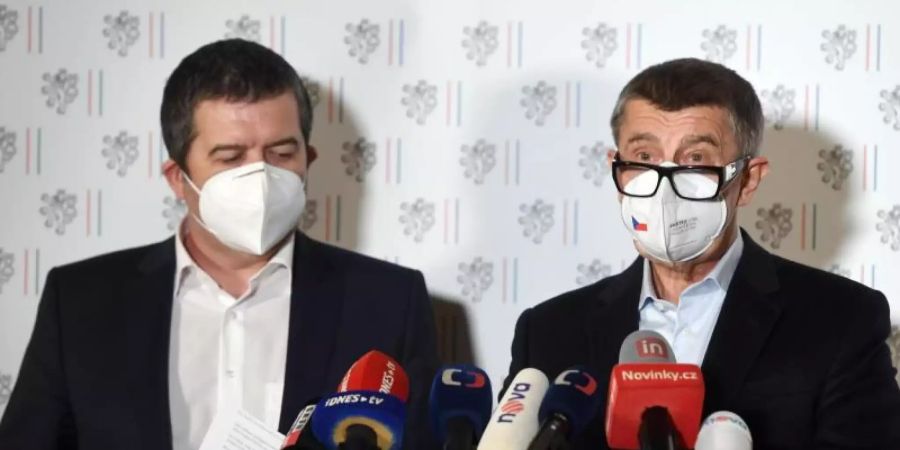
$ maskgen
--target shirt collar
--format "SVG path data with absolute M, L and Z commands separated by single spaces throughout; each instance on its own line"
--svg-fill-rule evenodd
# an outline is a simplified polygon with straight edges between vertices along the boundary
M 184 220 L 176 229 L 175 243 L 176 267 L 175 289 L 177 293 L 188 273 L 199 268 L 186 249 L 183 239 L 187 233 Z M 293 259 L 296 237 L 296 233 L 292 232 L 286 242 L 257 274 L 253 278 L 258 278 L 261 274 L 269 272 L 275 268 L 282 267 L 292 271 L 293 269 Z
M 743 252 L 744 244 L 741 233 L 738 233 L 734 241 L 726 252 L 706 277 L 688 287 L 684 292 L 687 292 L 696 286 L 709 282 L 714 283 L 716 287 L 724 292 L 727 292 L 741 256 Z M 639 311 L 648 304 L 659 298 L 652 283 L 652 274 L 650 260 L 644 259 L 641 294 L 638 306 Z

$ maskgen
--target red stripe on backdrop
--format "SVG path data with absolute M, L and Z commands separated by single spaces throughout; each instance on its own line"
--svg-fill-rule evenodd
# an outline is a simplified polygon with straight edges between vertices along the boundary
M 751 27 L 752 26 L 748 25 L 746 31 L 746 69 L 749 71 L 751 68 Z
M 24 252 L 24 268 L 23 272 L 24 278 L 24 295 L 28 296 L 29 286 L 29 251 L 26 249 Z
M 804 203 L 801 210 L 801 242 L 800 244 L 801 250 L 805 250 L 806 238 L 806 204 Z
M 512 63 L 512 24 L 513 23 L 509 22 L 507 28 L 507 67 L 511 67 Z
M 333 122 L 334 106 L 333 80 L 334 78 L 329 78 L 328 93 L 328 97 L 327 101 L 328 105 L 327 112 L 328 118 L 328 122 L 331 123 Z
M 867 191 L 867 187 L 868 157 L 867 147 L 865 144 L 863 147 L 863 175 L 862 179 L 863 187 L 863 191 Z
M 154 13 L 149 13 L 149 18 L 148 22 L 149 24 L 148 29 L 149 57 L 152 58 L 154 57 Z
M 451 125 L 451 104 L 452 86 L 451 81 L 447 81 L 446 98 L 446 125 L 449 126 Z
M 326 243 L 330 240 L 331 233 L 331 215 L 332 211 L 331 200 L 331 195 L 326 196 L 326 209 L 325 238 Z
M 804 129 L 807 130 L 809 129 L 809 86 L 807 85 L 805 86 L 804 109 Z
M 393 65 L 394 53 L 394 21 L 390 19 L 389 23 L 388 44 L 388 65 Z
M 625 53 L 626 59 L 626 68 L 631 68 L 631 60 L 632 38 L 632 29 L 631 24 L 628 24 L 626 30 L 626 49 Z
M 459 221 L 460 199 L 458 198 L 455 199 L 454 216 L 454 243 L 459 244 Z
M 26 170 L 25 168 L 26 175 L 30 175 L 31 171 L 32 147 L 31 130 L 29 127 L 26 131 Z
M 148 136 L 148 178 L 152 178 L 153 172 L 153 167 L 152 169 L 153 161 L 153 133 L 149 131 Z
M 91 194 L 90 190 L 86 190 L 86 215 L 85 213 L 86 220 L 86 235 L 89 236 L 91 235 Z
M 88 85 L 87 102 L 88 116 L 92 115 L 93 97 L 93 71 L 89 69 L 88 74 Z
M 502 282 L 502 302 L 506 304 L 507 298 L 507 270 L 508 272 L 507 265 L 507 259 L 505 258 L 503 259 Z
M 389 137 L 386 141 L 386 147 L 385 170 L 385 182 L 390 185 L 391 179 L 391 140 Z
M 505 142 L 504 165 L 504 184 L 508 186 L 509 185 L 510 163 L 510 143 L 508 140 Z
M 446 245 L 449 241 L 449 216 L 448 218 L 449 210 L 449 200 L 444 198 L 444 212 L 443 216 L 444 222 L 444 242 Z
M 871 42 L 871 25 L 867 25 L 866 30 L 866 49 L 865 68 L 866 72 L 870 70 Z
M 30 5 L 28 8 L 27 32 L 27 49 L 28 53 L 32 53 L 32 43 L 33 29 L 32 22 L 33 24 L 32 13 L 32 8 Z

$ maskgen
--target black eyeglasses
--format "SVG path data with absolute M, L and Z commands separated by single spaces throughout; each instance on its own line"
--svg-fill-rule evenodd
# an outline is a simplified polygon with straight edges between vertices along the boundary
M 716 198 L 723 188 L 727 186 L 746 165 L 749 156 L 742 157 L 724 166 L 690 165 L 665 167 L 640 162 L 622 161 L 617 153 L 612 164 L 612 173 L 615 184 L 619 192 L 625 195 L 633 197 L 651 197 L 655 195 L 663 178 L 667 178 L 674 191 L 679 197 L 689 200 L 711 200 Z M 643 177 L 640 183 L 631 183 L 639 177 Z M 709 180 L 713 183 L 706 183 L 702 180 Z

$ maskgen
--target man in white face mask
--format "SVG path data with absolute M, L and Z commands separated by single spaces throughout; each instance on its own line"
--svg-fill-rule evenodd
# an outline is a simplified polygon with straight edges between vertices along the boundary
M 303 406 L 312 398 L 332 393 L 351 364 L 371 348 L 393 356 L 405 370 L 410 382 L 404 443 L 407 449 L 431 448 L 426 408 L 430 384 L 438 362 L 432 309 L 421 273 L 312 240 L 296 230 L 305 206 L 308 171 L 318 153 L 309 143 L 312 115 L 309 97 L 296 72 L 281 56 L 257 43 L 229 39 L 204 46 L 182 60 L 166 82 L 161 109 L 162 134 L 171 159 L 163 167 L 165 178 L 177 198 L 184 200 L 188 214 L 173 237 L 161 243 L 102 256 L 50 271 L 32 339 L 26 352 L 19 379 L 0 426 L 0 449 L 198 449 L 216 415 L 240 409 L 262 421 L 267 428 L 285 433 Z
M 620 204 L 617 212 L 641 256 L 624 272 L 528 309 L 519 317 L 512 349 L 511 377 L 524 367 L 536 367 L 553 376 L 571 365 L 587 363 L 606 382 L 625 336 L 638 329 L 658 331 L 672 346 L 676 361 L 702 366 L 706 387 L 704 412 L 731 410 L 746 420 L 753 435 L 754 448 L 835 448 L 900 449 L 900 394 L 885 341 L 890 329 L 888 306 L 883 294 L 848 279 L 788 261 L 768 253 L 738 227 L 738 209 L 749 204 L 770 167 L 759 151 L 764 121 L 754 88 L 731 69 L 706 61 L 682 58 L 647 68 L 623 87 L 610 122 L 618 149 L 609 152 L 609 161 Z M 577 449 L 607 449 L 601 414 L 573 448 Z

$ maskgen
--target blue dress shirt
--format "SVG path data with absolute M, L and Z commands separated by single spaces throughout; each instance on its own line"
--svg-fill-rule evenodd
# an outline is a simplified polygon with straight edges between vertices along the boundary
M 659 332 L 672 346 L 677 362 L 701 365 L 718 318 L 730 283 L 743 251 L 743 241 L 739 232 L 735 240 L 710 273 L 702 280 L 687 287 L 681 295 L 677 305 L 669 301 L 658 298 L 652 280 L 651 263 L 645 259 L 640 301 L 638 306 L 640 312 L 639 329 Z

